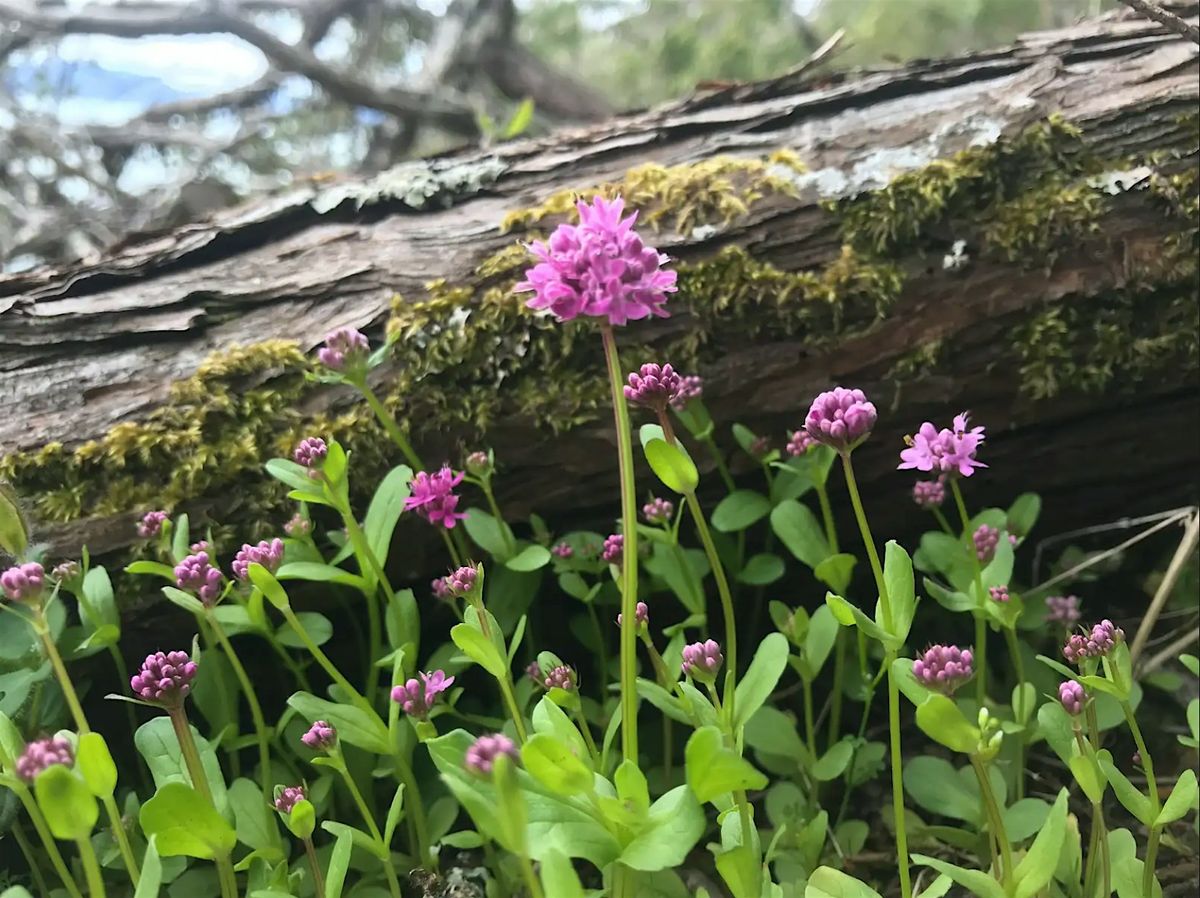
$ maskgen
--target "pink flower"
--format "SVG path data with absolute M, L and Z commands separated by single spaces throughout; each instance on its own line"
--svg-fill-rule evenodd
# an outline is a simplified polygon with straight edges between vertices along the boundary
M 1069 596 L 1050 596 L 1045 599 L 1047 609 L 1046 622 L 1058 624 L 1069 627 L 1076 625 L 1081 618 L 1080 601 L 1077 596 L 1071 595 Z
M 933 471 L 946 475 L 971 476 L 975 468 L 988 466 L 976 460 L 976 452 L 984 440 L 985 427 L 979 426 L 969 429 L 968 412 L 963 412 L 953 419 L 953 429 L 936 429 L 931 422 L 924 422 L 914 437 L 905 439 L 910 444 L 900 454 L 902 462 L 897 469 L 915 469 L 928 472 Z
M 434 597 L 440 600 L 447 601 L 455 597 L 448 583 L 448 577 L 439 577 L 431 580 L 431 590 Z
M 478 572 L 476 568 L 471 566 L 462 566 L 448 575 L 444 581 L 451 594 L 455 596 L 467 596 L 474 590 L 478 577 Z
M 71 744 L 65 738 L 53 737 L 33 741 L 27 744 L 15 765 L 15 770 L 18 776 L 27 783 L 32 783 L 41 772 L 54 765 L 74 766 L 74 757 Z
M 419 720 L 425 720 L 439 695 L 449 689 L 456 679 L 452 676 L 447 677 L 442 669 L 429 673 L 420 673 L 421 680 L 409 679 L 405 684 L 394 686 L 391 695 L 392 700 L 400 704 L 405 713 Z
M 545 676 L 542 684 L 545 689 L 558 688 L 568 691 L 575 691 L 577 684 L 575 671 L 567 665 L 559 665 L 550 670 Z
M 0 587 L 6 597 L 13 601 L 28 601 L 37 599 L 41 595 L 45 581 L 45 574 L 43 566 L 36 562 L 28 562 L 12 567 L 0 574 Z
M 325 337 L 325 344 L 317 353 L 319 362 L 332 370 L 339 371 L 361 365 L 367 358 L 369 351 L 369 343 L 365 335 L 353 328 L 346 327 L 336 330 Z
M 579 225 L 560 224 L 547 242 L 536 241 L 530 248 L 539 261 L 514 288 L 517 292 L 533 292 L 534 296 L 527 304 L 534 309 L 548 309 L 562 322 L 581 316 L 605 318 L 610 325 L 621 325 L 650 316 L 669 317 L 665 309 L 666 294 L 676 290 L 676 273 L 661 267 L 669 258 L 646 246 L 632 227 L 637 214 L 621 219 L 624 204 L 621 198 L 608 201 L 598 195 L 590 205 L 582 200 L 577 203 Z
M 790 437 L 786 445 L 786 452 L 791 457 L 800 457 L 809 451 L 816 443 L 808 434 L 804 429 L 793 432 Z
M 944 484 L 940 478 L 938 480 L 928 481 L 918 481 L 913 485 L 912 494 L 915 504 L 924 509 L 931 509 L 940 507 L 944 502 L 946 493 Z
M 162 527 L 168 516 L 166 511 L 156 510 L 146 512 L 141 520 L 137 525 L 137 533 L 140 538 L 148 539 L 158 535 L 161 531 Z
M 1082 712 L 1088 696 L 1083 686 L 1075 680 L 1064 681 L 1059 686 L 1059 699 L 1062 706 L 1070 715 L 1077 716 Z
M 1123 641 L 1125 635 L 1122 629 L 1114 625 L 1112 621 L 1106 619 L 1094 625 L 1088 634 L 1072 634 L 1063 648 L 1063 655 L 1070 663 L 1079 664 L 1083 659 L 1105 656 L 1114 648 L 1117 643 Z
M 299 513 L 295 513 L 284 526 L 284 531 L 289 537 L 296 538 L 301 538 L 310 534 L 312 530 L 312 521 Z
M 465 766 L 474 773 L 485 776 L 490 775 L 499 756 L 506 755 L 515 762 L 518 758 L 516 747 L 511 738 L 498 733 L 479 737 L 468 749 L 464 757 Z
M 643 506 L 642 513 L 647 522 L 654 524 L 665 524 L 670 521 L 674 513 L 673 503 L 663 498 L 655 497 Z
M 466 518 L 466 513 L 455 511 L 460 497 L 452 491 L 464 478 L 463 474 L 453 472 L 448 465 L 444 465 L 440 470 L 432 474 L 420 472 L 415 475 L 411 482 L 411 494 L 405 501 L 405 510 L 414 510 L 432 524 L 441 525 L 448 529 L 453 529 L 459 520 Z
M 989 595 L 992 600 L 1002 604 L 1010 602 L 1009 589 L 1007 585 L 997 585 L 989 588 Z
M 653 409 L 663 410 L 677 398 L 680 387 L 681 379 L 670 364 L 662 365 L 649 363 L 641 366 L 638 372 L 630 373 L 623 389 L 625 397 L 633 404 Z
M 981 524 L 972 536 L 978 560 L 985 564 L 993 560 L 999 541 L 1000 534 L 997 529 L 986 524 Z
M 638 601 L 635 607 L 635 621 L 639 629 L 648 625 L 649 616 L 648 605 L 644 602 Z M 616 623 L 620 626 L 623 621 L 623 615 L 619 613 L 616 619 Z
M 297 803 L 308 799 L 304 785 L 295 785 L 282 788 L 274 800 L 274 807 L 280 814 L 290 814 Z
M 220 570 L 211 565 L 207 552 L 199 552 L 185 557 L 174 569 L 177 587 L 182 590 L 195 593 L 205 605 L 212 605 L 222 592 L 223 576 Z
M 293 458 L 296 463 L 304 467 L 312 469 L 319 469 L 327 456 L 328 448 L 324 440 L 318 437 L 309 437 L 302 440 L 293 451 Z
M 142 700 L 168 707 L 180 706 L 190 691 L 191 685 L 199 669 L 186 652 L 176 651 L 165 653 L 159 651 L 147 656 L 138 673 L 132 677 L 130 683 L 133 693 Z
M 308 731 L 300 737 L 304 745 L 314 751 L 321 752 L 327 752 L 337 744 L 337 733 L 335 728 L 326 721 L 318 720 L 313 723 Z
M 563 541 L 554 545 L 551 550 L 553 555 L 561 559 L 568 559 L 574 556 L 574 550 L 567 542 Z
M 471 453 L 466 457 L 465 466 L 468 472 L 477 477 L 486 477 L 492 473 L 493 467 L 491 459 L 487 453 L 482 451 L 476 451 Z
M 676 394 L 670 405 L 677 410 L 682 410 L 691 400 L 703 398 L 703 378 L 697 375 L 686 375 L 681 378 Z
M 813 402 L 805 419 L 805 429 L 811 438 L 840 452 L 851 450 L 869 435 L 877 420 L 877 410 L 860 389 L 848 389 L 839 386 L 830 391 L 821 393 Z
M 275 538 L 269 542 L 261 540 L 255 547 L 245 543 L 237 554 L 231 566 L 235 576 L 239 580 L 245 582 L 248 578 L 248 569 L 250 564 L 257 563 L 274 574 L 282 562 L 284 551 L 284 543 L 280 538 Z
M 682 662 L 681 667 L 683 674 L 698 679 L 712 681 L 724 660 L 719 644 L 711 638 L 703 642 L 699 642 L 687 645 L 682 649 Z
M 606 562 L 612 564 L 620 565 L 623 559 L 624 547 L 624 537 L 620 534 L 612 534 L 605 538 L 602 553 L 602 559 Z
M 973 655 L 970 649 L 961 649 L 956 646 L 934 645 L 925 651 L 921 657 L 913 662 L 913 672 L 917 680 L 927 687 L 946 694 L 950 694 L 973 675 Z

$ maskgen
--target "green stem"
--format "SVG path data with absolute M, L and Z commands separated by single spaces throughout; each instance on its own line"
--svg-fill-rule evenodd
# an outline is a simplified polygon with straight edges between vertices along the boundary
M 725 700 L 730 721 L 734 720 L 734 691 L 731 687 L 736 681 L 738 665 L 736 625 L 732 599 L 726 575 L 698 500 L 694 493 L 689 493 L 686 498 L 706 555 L 713 573 L 722 607 L 725 631 L 725 650 L 727 665 Z
M 861 499 L 849 452 L 845 452 L 841 454 L 847 487 L 860 531 L 879 593 L 883 629 L 890 632 L 893 624 L 889 597 L 882 567 Z M 907 889 L 904 898 L 909 898 Z
M 845 784 L 842 799 L 836 819 L 833 824 L 833 830 L 837 829 L 844 819 L 849 807 L 849 802 L 854 790 L 850 783 L 850 777 L 855 765 L 859 745 L 864 741 L 876 689 L 884 674 L 883 669 L 874 677 L 868 678 L 864 668 L 862 675 L 863 681 L 868 687 L 850 760 L 843 776 Z
M 956 536 L 948 521 L 945 516 L 939 508 L 932 508 L 930 509 L 944 532 L 952 536 Z
M 503 700 L 513 722 L 517 737 L 518 746 L 523 745 L 527 738 L 527 733 L 521 711 L 515 697 L 510 674 L 506 671 L 504 675 L 496 678 L 499 685 Z
M 383 835 L 378 826 L 365 800 L 354 779 L 339 755 L 337 759 L 337 766 L 340 774 L 366 826 L 374 839 L 390 854 L 390 847 L 384 843 Z M 381 860 L 383 869 L 388 882 L 390 892 L 393 898 L 401 898 L 401 892 L 400 887 L 394 866 L 390 860 Z
M 736 490 L 736 486 L 723 456 L 711 434 L 702 440 L 714 460 L 720 477 L 728 492 L 731 493 Z
M 442 538 L 447 551 L 453 565 L 456 569 L 463 566 L 463 560 L 448 530 L 438 524 L 437 528 Z
M 996 800 L 985 765 L 972 754 L 971 762 L 977 777 L 985 810 L 989 820 L 989 825 L 999 844 L 1002 858 L 1000 881 L 1006 892 L 1010 892 L 1010 884 L 1014 868 L 1012 861 L 1011 847 L 1004 827 L 1003 818 Z
M 305 852 L 313 879 L 315 894 L 316 898 L 325 898 L 325 887 L 324 878 L 321 869 L 311 837 L 305 837 L 303 841 Z
M 101 869 L 93 847 L 89 838 L 83 837 L 76 840 L 87 884 L 89 895 L 93 898 L 105 898 L 106 890 Z
M 394 768 L 405 790 L 405 805 L 412 823 L 416 844 L 415 848 L 421 863 L 427 871 L 433 872 L 438 868 L 432 854 L 424 805 L 419 787 L 408 762 L 397 750 L 392 756 Z
M 499 522 L 503 521 L 503 516 L 491 488 L 490 475 L 478 481 L 483 491 L 490 510 L 494 518 Z M 507 551 L 510 555 L 515 554 L 516 548 L 515 541 L 511 531 L 508 527 L 501 526 L 501 529 Z
M 90 733 L 90 728 L 72 681 L 51 634 L 47 623 L 40 609 L 34 620 L 34 624 L 77 728 L 79 735 Z M 110 797 L 103 803 L 113 837 L 117 844 L 124 865 L 135 889 L 140 877 L 140 871 L 115 804 Z
M 598 768 L 600 763 L 600 753 L 592 735 L 589 724 L 583 714 L 581 704 L 577 704 L 573 710 L 576 718 L 576 723 L 582 734 L 586 745 L 589 751 L 593 765 Z
M 520 852 L 520 859 L 522 875 L 529 893 L 530 898 L 544 898 L 544 894 L 536 874 L 529 856 L 526 852 Z
M 828 743 L 827 748 L 831 748 L 840 740 L 840 733 L 844 686 L 846 645 L 845 628 L 839 627 L 835 638 L 834 657 L 834 667 L 829 724 Z
M 213 803 L 210 786 L 185 713 L 181 707 L 168 709 L 168 714 L 181 750 L 181 755 L 195 791 L 211 804 Z M 268 790 L 263 796 L 271 795 Z
M 116 644 L 108 646 L 119 681 L 124 684 L 130 681 L 128 670 L 121 653 Z M 152 784 L 147 772 L 147 766 L 139 754 L 139 761 L 136 765 L 139 781 L 145 793 L 153 792 Z M 134 710 L 135 706 L 127 702 L 122 702 L 125 708 L 130 733 L 136 732 L 138 727 L 137 718 Z
M 623 380 L 615 338 L 611 326 L 605 325 L 601 328 L 611 392 L 618 445 L 624 548 L 622 558 L 622 622 L 620 640 L 620 672 L 622 751 L 624 759 L 637 763 L 638 755 L 637 720 L 638 700 L 636 688 L 636 613 L 638 574 L 636 488 L 633 464 L 631 428 L 628 409 L 623 392 Z
M 217 869 L 219 881 L 223 898 L 238 898 L 238 892 L 236 874 L 228 855 L 219 855 L 213 859 Z
M 29 869 L 30 875 L 39 894 L 48 895 L 50 891 L 33 846 L 29 840 L 19 819 L 13 819 L 11 830 Z
M 407 461 L 415 472 L 423 470 L 424 465 L 395 420 L 373 391 L 364 381 L 356 385 L 388 435 L 401 451 Z
M 979 610 L 975 613 L 976 623 L 975 629 L 976 641 L 974 658 L 976 674 L 976 694 L 977 702 L 982 708 L 987 702 L 986 623 L 984 616 L 983 603 L 988 600 L 982 584 L 982 570 L 970 527 L 970 520 L 961 491 L 955 478 L 951 477 L 949 481 L 962 526 L 962 536 L 968 556 L 971 560 L 974 568 L 974 582 L 976 593 L 976 605 Z
M 1107 898 L 1111 894 L 1110 881 L 1110 872 L 1107 857 L 1107 838 L 1102 803 L 1094 803 L 1089 838 L 1089 851 L 1085 868 L 1083 898 L 1093 898 L 1093 891 L 1096 863 L 1102 864 L 1105 889 L 1098 898 Z M 1077 718 L 1074 723 L 1074 735 L 1082 755 L 1086 757 L 1089 753 L 1086 739 Z
M 372 714 L 376 713 L 374 709 L 349 681 L 344 676 L 313 640 L 290 607 L 285 607 L 280 611 L 306 649 L 318 664 L 351 699 L 352 703 Z
M 814 482 L 814 487 L 817 495 L 825 530 L 827 542 L 832 553 L 836 555 L 839 551 L 837 531 L 827 490 L 823 484 Z
M 71 898 L 84 898 L 75 879 L 67 865 L 49 829 L 39 807 L 22 780 L 17 782 L 12 788 L 25 809 L 50 861 L 51 865 Z
M 672 690 L 674 682 L 667 669 L 664 660 L 658 651 L 648 633 L 641 637 L 651 659 L 652 666 L 655 670 L 656 678 L 660 686 L 668 691 Z
M 1018 688 L 1025 683 L 1023 668 L 1023 661 L 1014 629 L 1010 627 L 1003 627 L 1004 632 L 1018 687 L 1015 692 L 1020 704 L 1014 708 L 1014 713 L 1023 723 L 1027 722 L 1029 709 L 1024 708 L 1025 700 L 1023 690 Z M 1016 781 L 1016 800 L 1022 800 L 1025 795 L 1025 772 L 1024 765 L 1025 743 L 1023 734 L 1017 734 L 1017 755 L 1015 767 Z
M 339 509 L 360 566 L 372 571 L 380 588 L 384 590 L 385 600 L 388 605 L 393 601 L 394 592 L 386 575 L 349 508 L 345 507 Z M 381 669 L 375 663 L 382 654 L 382 628 L 379 609 L 375 596 L 371 595 L 364 595 L 367 604 L 369 653 L 365 693 L 369 701 L 373 704 Z
M 885 663 L 888 688 L 891 782 L 898 864 L 903 898 L 911 898 L 912 894 L 907 843 L 903 789 L 899 699 L 899 687 L 892 670 L 895 654 L 889 651 L 885 656 Z
M 1150 800 L 1154 817 L 1158 816 L 1161 806 L 1158 788 L 1153 762 L 1132 709 L 1128 701 L 1122 701 L 1121 706 L 1126 720 L 1138 750 L 1146 777 Z M 1157 824 L 1150 827 L 1143 872 L 1142 893 L 1146 896 L 1152 895 L 1157 853 L 1162 827 Z
M 664 780 L 669 786 L 672 780 L 673 752 L 673 729 L 671 717 L 662 714 L 663 730 L 663 754 Z
M 979 610 L 973 613 L 975 628 L 975 647 L 974 656 L 976 696 L 978 705 L 982 708 L 987 702 L 986 687 L 987 657 L 987 627 L 983 611 Z
M 816 750 L 813 703 L 812 683 L 806 678 L 802 678 L 806 740 L 807 747 L 811 758 L 816 761 Z
M 256 741 L 259 756 L 261 788 L 264 796 L 271 794 L 271 775 L 268 731 L 262 709 L 252 682 L 240 661 L 221 624 L 209 609 L 205 610 L 213 632 L 228 660 L 245 695 L 255 729 Z

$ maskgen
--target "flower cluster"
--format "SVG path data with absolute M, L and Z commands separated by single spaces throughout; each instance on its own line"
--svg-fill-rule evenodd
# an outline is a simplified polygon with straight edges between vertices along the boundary
M 168 517 L 166 511 L 154 510 L 145 513 L 136 528 L 137 534 L 141 539 L 149 539 L 155 537 L 161 532 L 162 528 Z
M 74 756 L 71 743 L 60 737 L 52 737 L 32 741 L 27 744 L 15 765 L 15 770 L 19 778 L 31 784 L 38 775 L 49 767 L 57 764 L 69 767 L 74 766 Z
M 1073 595 L 1067 596 L 1050 596 L 1045 599 L 1047 611 L 1045 619 L 1047 623 L 1058 624 L 1067 627 L 1072 627 L 1078 623 L 1081 617 L 1079 597 Z
M 447 529 L 453 529 L 459 521 L 466 517 L 466 513 L 456 511 L 460 497 L 452 491 L 464 479 L 464 473 L 454 473 L 448 465 L 445 465 L 436 473 L 418 472 L 411 481 L 411 494 L 405 501 L 405 510 L 414 510 L 431 524 L 443 526 Z
M 448 577 L 438 577 L 431 580 L 431 591 L 435 598 L 443 601 L 447 601 L 454 598 L 454 594 L 449 584 Z
M 687 645 L 682 649 L 682 661 L 681 668 L 684 675 L 703 680 L 711 680 L 723 664 L 724 658 L 719 644 L 712 639 Z
M 986 564 L 992 560 L 999 542 L 1000 534 L 999 530 L 987 524 L 982 524 L 977 528 L 972 537 L 978 560 Z
M 284 787 L 274 799 L 274 807 L 281 814 L 290 814 L 298 803 L 307 799 L 306 788 L 302 785 Z
M 682 379 L 670 364 L 660 365 L 652 362 L 641 366 L 638 372 L 629 373 L 624 390 L 625 397 L 633 404 L 661 411 L 674 402 L 678 394 Z
M 293 458 L 296 463 L 304 467 L 315 470 L 320 468 L 328 454 L 328 448 L 324 440 L 318 437 L 309 437 L 300 441 L 293 451 Z
M 486 776 L 491 775 L 496 759 L 502 755 L 506 755 L 515 762 L 518 758 L 516 746 L 510 738 L 500 733 L 479 736 L 472 745 L 468 748 L 464 759 L 467 769 L 479 775 Z
M 542 684 L 545 689 L 558 688 L 569 692 L 575 690 L 577 686 L 577 680 L 575 671 L 567 665 L 557 665 L 544 675 Z
M 245 543 L 237 553 L 231 566 L 235 576 L 239 580 L 245 582 L 248 578 L 248 569 L 251 563 L 257 563 L 272 573 L 276 572 L 282 562 L 284 551 L 284 543 L 280 538 L 275 538 L 270 541 L 260 541 L 255 547 Z
M 53 568 L 51 574 L 55 581 L 62 583 L 68 583 L 77 579 L 81 575 L 81 570 L 78 562 L 72 560 L 68 560 L 60 563 Z
M 185 557 L 174 569 L 177 588 L 194 593 L 207 605 L 211 605 L 221 594 L 223 583 L 223 576 L 220 570 L 211 564 L 208 554 L 202 551 Z
M 947 694 L 951 693 L 973 675 L 973 655 L 970 649 L 961 649 L 956 646 L 933 645 L 913 662 L 913 672 L 918 681 L 927 687 Z
M 408 680 L 405 684 L 394 686 L 391 695 L 392 700 L 400 704 L 405 713 L 419 720 L 425 720 L 439 695 L 449 689 L 456 679 L 452 676 L 447 677 L 442 669 L 429 673 L 420 673 L 420 681 L 414 678 Z
M 703 398 L 703 378 L 697 375 L 686 375 L 681 378 L 676 394 L 671 403 L 672 407 L 681 411 L 691 400 Z
M 551 547 L 551 553 L 556 557 L 562 559 L 568 559 L 574 556 L 574 550 L 567 542 L 562 541 Z
M 1063 682 L 1059 686 L 1059 700 L 1063 708 L 1072 716 L 1077 716 L 1083 711 L 1087 698 L 1086 691 L 1081 684 L 1073 680 Z
M 997 585 L 989 588 L 989 595 L 992 600 L 999 603 L 1007 603 L 1011 600 L 1008 585 Z
M 602 553 L 602 559 L 609 564 L 621 565 L 624 551 L 624 538 L 622 534 L 612 534 L 605 538 Z
M 301 736 L 301 742 L 312 751 L 325 752 L 334 748 L 337 743 L 337 733 L 335 728 L 325 720 L 318 720 L 313 723 L 308 731 Z
M 809 451 L 817 442 L 803 429 L 792 432 L 786 445 L 786 452 L 791 457 L 800 457 Z
M 581 316 L 605 318 L 609 324 L 618 326 L 651 316 L 668 317 L 665 307 L 667 294 L 676 291 L 676 272 L 661 267 L 669 258 L 646 245 L 632 228 L 636 214 L 621 218 L 624 204 L 620 197 L 610 201 L 598 196 L 591 203 L 577 202 L 580 224 L 560 224 L 547 242 L 537 241 L 529 248 L 539 261 L 514 288 L 517 292 L 534 292 L 534 297 L 528 302 L 529 308 L 550 310 L 561 322 Z
M 850 450 L 869 435 L 877 420 L 877 410 L 860 389 L 848 389 L 839 386 L 830 391 L 821 393 L 813 402 L 805 420 L 805 430 L 814 440 L 842 452 Z
M 37 599 L 41 594 L 45 581 L 45 574 L 43 566 L 36 562 L 27 562 L 7 569 L 0 576 L 0 587 L 6 597 L 13 601 L 29 601 Z
M 931 481 L 917 481 L 912 487 L 912 497 L 916 505 L 924 509 L 931 509 L 938 508 L 944 503 L 946 496 L 945 486 L 941 478 Z
M 166 707 L 178 706 L 189 693 L 198 669 L 197 665 L 183 650 L 166 653 L 159 651 L 147 656 L 140 669 L 130 680 L 131 689 L 141 700 L 162 705 Z
M 369 352 L 369 342 L 365 335 L 353 328 L 345 327 L 332 332 L 325 337 L 324 346 L 318 351 L 317 356 L 320 363 L 333 371 L 340 371 L 357 366 L 366 359 Z
M 635 607 L 635 621 L 639 628 L 648 625 L 649 617 L 648 605 L 644 602 L 638 601 Z M 619 627 L 623 621 L 623 615 L 619 612 L 616 621 Z
M 1085 634 L 1077 633 L 1070 636 L 1062 651 L 1065 658 L 1073 664 L 1078 664 L 1085 659 L 1105 656 L 1120 642 L 1124 640 L 1124 631 L 1113 624 L 1111 620 L 1105 619 L 1093 626 L 1090 632 Z
M 898 469 L 915 469 L 926 472 L 934 471 L 944 475 L 971 476 L 975 468 L 987 466 L 975 459 L 978 448 L 984 441 L 984 428 L 980 426 L 969 428 L 969 417 L 966 411 L 954 417 L 952 429 L 943 428 L 939 430 L 930 422 L 924 422 L 914 437 L 905 439 L 910 445 L 900 453 L 902 461 Z
M 647 522 L 654 524 L 666 524 L 672 519 L 674 512 L 674 506 L 671 501 L 656 497 L 642 507 L 642 513 Z
M 473 451 L 465 458 L 465 467 L 467 472 L 477 477 L 488 477 L 492 472 L 492 462 L 487 452 L 479 451 Z

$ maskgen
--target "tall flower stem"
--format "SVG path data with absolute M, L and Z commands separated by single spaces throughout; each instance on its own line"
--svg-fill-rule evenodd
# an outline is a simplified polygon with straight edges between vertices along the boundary
M 83 735 L 91 731 L 71 679 L 53 638 L 43 613 L 39 610 L 33 618 L 34 627 L 38 634 L 46 656 L 50 663 L 79 734 Z M 121 815 L 112 796 L 103 796 L 102 801 L 114 840 L 117 844 L 123 863 L 134 887 L 139 883 L 140 872 L 121 819 Z
M 829 723 L 828 744 L 831 748 L 840 738 L 845 660 L 845 645 L 844 628 L 839 627 L 835 640 L 834 672 L 832 688 Z M 814 480 L 814 488 L 817 495 L 828 545 L 833 555 L 840 552 L 836 523 L 825 484 Z
M 47 884 L 40 864 L 34 852 L 34 847 L 30 842 L 19 819 L 13 819 L 11 831 L 28 866 L 31 878 L 40 895 L 48 895 L 50 890 Z
M 337 769 L 345 785 L 371 836 L 390 853 L 390 847 L 384 843 L 383 835 L 378 826 L 362 794 L 339 752 L 333 756 L 335 769 Z M 389 885 L 389 890 L 393 898 L 401 898 L 401 892 L 394 866 L 390 860 L 382 860 L 382 866 Z
M 252 682 L 237 655 L 222 626 L 210 609 L 206 609 L 206 616 L 214 634 L 232 668 L 246 698 L 254 727 L 259 758 L 260 772 L 260 783 L 264 796 L 271 794 L 269 740 L 267 727 L 260 703 Z
M 365 380 L 355 383 L 387 434 L 399 449 L 414 472 L 422 470 L 424 466 L 420 458 L 415 452 L 407 438 L 394 418 Z
M 480 487 L 484 493 L 490 512 L 497 521 L 503 521 L 503 516 L 495 497 L 491 484 L 491 479 L 489 474 L 478 481 Z M 507 527 L 500 527 L 508 554 L 515 554 L 516 546 L 511 530 Z
M 1157 819 L 1161 806 L 1161 802 L 1152 759 L 1131 706 L 1127 700 L 1122 700 L 1121 705 L 1126 720 L 1138 750 L 1146 777 L 1153 816 Z M 1152 895 L 1157 854 L 1163 826 L 1155 824 L 1150 827 L 1143 872 L 1142 891 L 1143 895 Z
M 527 733 L 521 711 L 516 699 L 510 673 L 506 671 L 504 675 L 496 678 L 506 707 L 514 724 L 518 745 L 523 745 L 527 739 Z
M 736 486 L 723 455 L 711 434 L 701 439 L 714 460 L 719 475 L 728 492 L 732 493 L 736 490 Z
M 969 557 L 974 567 L 974 582 L 976 593 L 977 610 L 972 613 L 975 619 L 975 646 L 974 663 L 976 674 L 976 695 L 978 706 L 983 707 L 987 700 L 987 625 L 982 603 L 987 600 L 982 581 L 982 569 L 970 527 L 970 520 L 961 491 L 955 478 L 951 477 L 949 481 L 962 526 L 962 537 Z
M 378 585 L 384 592 L 385 602 L 390 605 L 394 594 L 391 585 L 360 527 L 348 507 L 340 507 L 339 510 L 362 571 L 370 570 L 375 577 Z M 369 656 L 365 693 L 369 701 L 373 703 L 378 686 L 379 668 L 376 663 L 382 654 L 382 626 L 380 612 L 375 596 L 366 595 L 368 623 Z
M 977 778 L 989 826 L 1000 848 L 1001 860 L 1000 881 L 1006 892 L 1010 891 L 1009 887 L 1014 868 L 1012 859 L 1011 846 L 1004 825 L 1002 815 L 995 796 L 985 764 L 972 754 L 971 762 Z
M 912 891 L 904 812 L 903 781 L 903 765 L 900 727 L 899 688 L 892 671 L 896 653 L 885 646 L 885 669 L 888 685 L 889 727 L 889 747 L 893 809 L 897 850 L 897 863 L 900 876 L 901 898 L 911 898 Z M 891 605 L 883 570 L 861 499 L 849 452 L 841 452 L 847 488 L 878 590 L 883 629 L 890 633 L 893 627 Z
M 945 516 L 939 508 L 931 508 L 930 510 L 944 532 L 952 536 L 955 535 L 953 530 Z
M 1099 893 L 1106 898 L 1111 894 L 1111 873 L 1107 850 L 1107 832 L 1102 803 L 1096 801 L 1092 806 L 1092 817 L 1089 838 L 1089 852 L 1086 865 L 1083 886 L 1083 898 L 1092 898 L 1095 891 L 1094 887 L 1095 869 L 1097 864 L 1101 865 L 1103 880 L 1103 890 Z M 1077 719 L 1074 725 L 1074 735 L 1082 755 L 1087 756 L 1089 746 Z
M 89 838 L 83 837 L 76 840 L 89 892 L 91 898 L 105 898 L 106 890 L 101 869 L 93 847 Z
M 1024 721 L 1031 710 L 1024 707 L 1026 699 L 1023 691 L 1020 687 L 1025 683 L 1022 658 L 1015 631 L 1012 627 L 1005 626 L 1003 630 L 1018 686 L 1015 692 L 1017 703 L 1013 710 L 1017 717 Z M 1024 799 L 1025 792 L 1025 769 L 1024 765 L 1025 745 L 1024 739 L 1019 733 L 1016 740 L 1017 746 L 1017 754 L 1015 766 L 1016 786 L 1016 800 Z
M 24 782 L 19 780 L 9 784 L 26 811 L 50 861 L 51 865 L 71 898 L 83 898 L 80 888 L 65 861 L 49 829 L 39 806 L 33 798 Z
M 316 898 L 325 898 L 325 887 L 324 878 L 322 872 L 311 837 L 305 837 L 303 841 L 305 852 L 313 879 L 315 894 Z
M 621 725 L 623 758 L 637 763 L 638 755 L 636 669 L 636 612 L 638 576 L 636 489 L 633 465 L 631 423 L 623 390 L 622 373 L 615 338 L 611 326 L 604 324 L 601 329 L 613 405 L 618 449 L 621 490 L 622 526 L 624 542 L 621 572 L 622 578 L 621 600 L 622 616 L 620 639 L 620 684 L 622 719 Z

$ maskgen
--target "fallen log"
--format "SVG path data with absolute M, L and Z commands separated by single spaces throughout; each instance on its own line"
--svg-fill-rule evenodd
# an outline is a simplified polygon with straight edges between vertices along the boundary
M 674 105 L 532 140 L 405 164 L 368 181 L 305 184 L 170 232 L 130 237 L 102 258 L 0 277 L 1 477 L 15 486 L 52 557 L 76 555 L 82 542 L 101 555 L 129 548 L 139 513 L 158 506 L 207 514 L 239 540 L 279 530 L 287 499 L 260 466 L 308 432 L 333 434 L 353 448 L 359 488 L 398 459 L 366 408 L 347 391 L 311 380 L 310 352 L 328 330 L 348 324 L 395 342 L 373 381 L 428 461 L 459 460 L 472 447 L 491 445 L 502 465 L 501 500 L 510 514 L 595 523 L 614 513 L 614 444 L 599 339 L 585 324 L 563 327 L 527 311 L 511 290 L 528 258 L 521 244 L 568 216 L 574 192 L 622 192 L 681 272 L 670 319 L 632 325 L 620 334 L 627 367 L 655 358 L 701 374 L 722 446 L 734 420 L 776 439 L 799 424 L 812 394 L 836 382 L 863 386 L 882 408 L 880 430 L 860 454 L 867 493 L 887 533 L 909 527 L 908 478 L 893 473 L 902 434 L 968 406 L 989 429 L 988 460 L 997 475 L 982 480 L 978 500 L 1003 500 L 1019 487 L 1046 494 L 1050 529 L 1191 501 L 1199 452 L 1196 312 L 1198 47 L 1152 22 L 1121 12 L 1061 30 L 1026 35 L 1010 47 L 885 70 L 823 76 L 808 73 L 697 94 Z M 414 551 L 398 562 L 410 576 L 437 566 Z M 1194 21 L 1197 3 L 1171 7 Z

